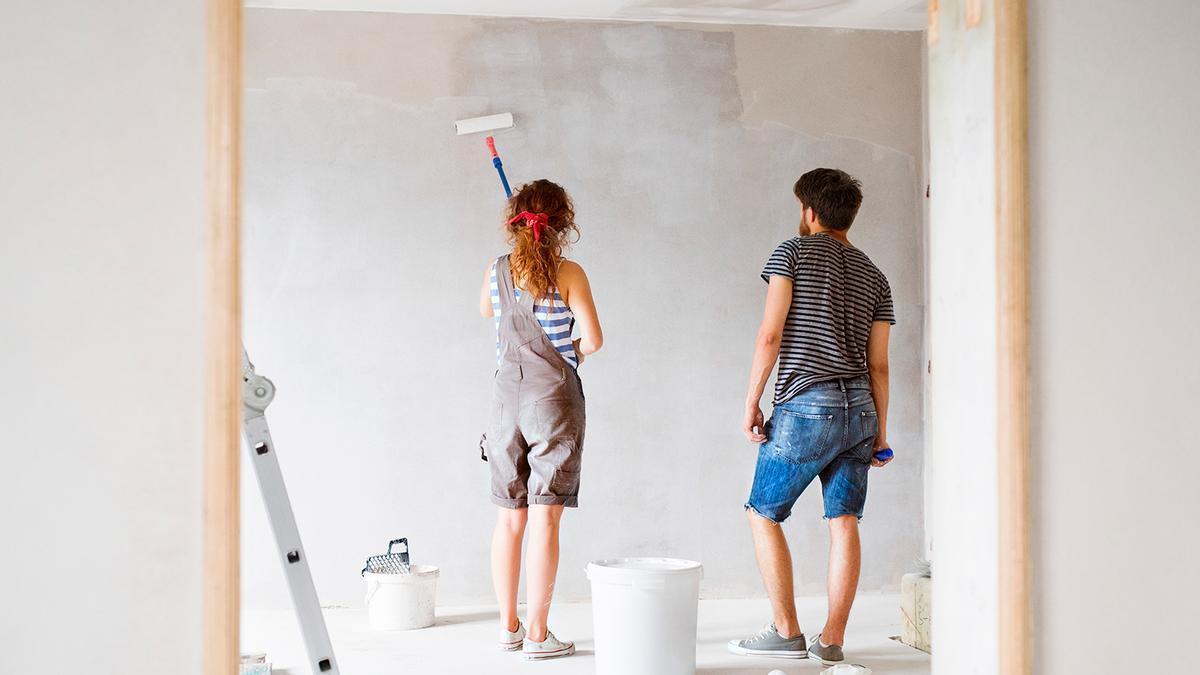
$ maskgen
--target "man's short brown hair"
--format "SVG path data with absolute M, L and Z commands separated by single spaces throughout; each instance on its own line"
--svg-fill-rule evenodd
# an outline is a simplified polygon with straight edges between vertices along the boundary
M 834 230 L 844 231 L 850 228 L 862 203 L 861 183 L 843 171 L 829 168 L 818 168 L 803 174 L 794 185 L 793 191 L 804 207 L 811 208 L 823 227 Z

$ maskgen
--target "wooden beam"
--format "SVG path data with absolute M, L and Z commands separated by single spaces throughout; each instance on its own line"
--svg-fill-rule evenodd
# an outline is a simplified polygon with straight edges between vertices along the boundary
M 207 195 L 205 309 L 204 510 L 203 651 L 204 675 L 235 675 L 238 669 L 240 596 L 239 503 L 239 468 L 241 401 L 241 318 L 240 273 L 242 25 L 242 0 L 208 0 L 207 43 L 207 140 L 206 191 Z
M 939 11 L 939 0 L 928 0 L 927 13 L 927 27 L 926 31 L 927 43 L 930 47 L 937 44 L 939 39 L 939 22 L 940 18 Z
M 999 675 L 1028 675 L 1032 674 L 1030 490 L 1029 317 L 1028 109 L 1026 0 L 995 0 L 995 98 L 998 368 L 999 590 Z
M 983 0 L 967 0 L 966 4 L 964 20 L 966 29 L 970 30 L 981 25 L 983 17 Z

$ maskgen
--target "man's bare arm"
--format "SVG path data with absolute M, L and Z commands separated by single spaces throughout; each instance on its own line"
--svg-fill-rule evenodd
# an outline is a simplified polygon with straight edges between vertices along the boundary
M 760 401 L 779 354 L 783 330 L 792 300 L 793 281 L 787 277 L 775 275 L 770 277 L 763 318 L 757 335 L 748 388 L 743 426 L 743 432 L 749 441 L 760 444 L 766 440 L 763 428 L 764 420 L 760 405 Z
M 867 359 L 871 391 L 875 403 L 878 419 L 878 431 L 872 452 L 888 447 L 887 432 L 889 389 L 888 345 L 890 336 L 890 323 L 876 320 L 872 325 L 867 344 Z M 881 461 L 872 457 L 872 466 L 883 466 L 888 461 Z

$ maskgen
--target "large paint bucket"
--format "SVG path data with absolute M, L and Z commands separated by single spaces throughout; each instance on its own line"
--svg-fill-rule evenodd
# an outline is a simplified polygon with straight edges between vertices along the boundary
M 586 569 L 592 588 L 596 670 L 597 675 L 695 675 L 696 662 L 698 596 L 703 567 L 698 562 L 666 558 L 623 558 L 591 562 Z

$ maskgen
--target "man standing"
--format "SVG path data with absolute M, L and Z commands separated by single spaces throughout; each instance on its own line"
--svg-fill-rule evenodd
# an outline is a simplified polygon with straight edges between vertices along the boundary
M 859 182 L 841 170 L 822 168 L 803 174 L 793 187 L 801 208 L 800 235 L 778 245 L 761 274 L 769 289 L 753 359 L 743 429 L 749 441 L 760 444 L 753 486 L 746 506 L 758 563 L 771 603 L 774 621 L 753 637 L 728 644 L 733 653 L 790 658 L 814 658 L 826 665 L 841 663 L 845 628 L 856 591 L 860 566 L 859 520 L 864 510 L 869 466 L 882 466 L 888 462 L 874 456 L 887 446 L 888 346 L 890 327 L 895 321 L 890 289 L 885 276 L 862 251 L 852 246 L 846 235 L 863 200 Z M 796 615 L 790 550 L 781 527 L 801 493 L 819 476 L 831 539 L 828 579 L 828 615 L 823 629 L 807 644 Z M 764 425 L 760 401 L 775 362 L 779 361 L 772 418 Z

